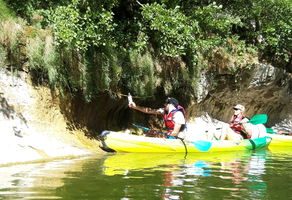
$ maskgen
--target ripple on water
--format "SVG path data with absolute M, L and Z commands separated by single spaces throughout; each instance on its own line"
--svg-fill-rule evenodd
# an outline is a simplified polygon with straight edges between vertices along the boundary
M 206 157 L 191 156 L 185 160 L 178 156 L 168 155 L 143 156 L 129 155 L 106 156 L 101 158 L 82 160 L 74 160 L 62 162 L 53 162 L 0 168 L 1 179 L 0 184 L 0 198 L 15 199 L 60 199 L 172 199 L 240 199 L 287 199 L 287 195 L 292 193 L 291 181 L 292 177 L 290 167 L 292 163 L 292 156 L 288 153 L 281 154 L 268 151 L 257 151 L 249 154 L 238 154 L 226 155 L 222 157 L 213 154 Z M 123 160 L 120 158 L 128 158 Z

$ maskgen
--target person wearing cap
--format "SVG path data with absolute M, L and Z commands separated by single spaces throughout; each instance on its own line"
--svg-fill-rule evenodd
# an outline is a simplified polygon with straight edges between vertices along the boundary
M 237 105 L 233 107 L 234 114 L 232 116 L 228 124 L 223 126 L 221 130 L 222 131 L 215 131 L 212 136 L 217 140 L 227 140 L 238 141 L 248 137 L 246 133 L 245 128 L 245 127 L 242 125 L 249 121 L 248 118 L 246 118 L 244 114 L 245 108 L 243 105 L 239 104 L 237 104 Z
M 233 107 L 234 113 L 231 118 L 229 122 L 229 126 L 233 132 L 237 134 L 238 135 L 235 135 L 230 132 L 227 135 L 227 139 L 236 140 L 250 138 L 251 136 L 251 134 L 245 128 L 244 124 L 248 122 L 250 120 L 244 115 L 245 108 L 243 105 L 239 104 L 237 104 L 237 105 Z
M 144 113 L 151 114 L 162 115 L 167 132 L 166 134 L 168 139 L 172 137 L 177 138 L 179 134 L 179 133 L 184 131 L 186 126 L 185 113 L 185 111 L 183 107 L 179 105 L 179 104 L 178 100 L 172 97 L 170 97 L 166 99 L 164 106 L 164 108 L 154 109 L 145 107 L 137 106 L 134 102 L 130 102 L 129 105 L 130 108 L 137 110 Z
M 264 125 L 262 124 L 257 124 L 255 125 L 251 123 L 247 123 L 249 122 L 249 118 L 246 117 L 244 113 L 245 109 L 244 105 L 238 104 L 237 105 L 233 107 L 234 113 L 231 118 L 228 125 L 223 127 L 222 131 L 213 135 L 214 138 L 218 140 L 228 140 L 239 141 L 237 140 L 256 138 L 264 136 L 266 133 L 266 129 Z

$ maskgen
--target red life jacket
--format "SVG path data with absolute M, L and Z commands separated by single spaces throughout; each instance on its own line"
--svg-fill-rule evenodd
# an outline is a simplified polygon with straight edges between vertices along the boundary
M 177 108 L 168 113 L 165 113 L 163 117 L 165 126 L 168 131 L 171 132 L 173 131 L 175 124 L 174 120 L 173 119 L 174 114 L 179 111 L 183 113 L 184 117 L 185 115 L 185 111 L 183 107 L 179 105 L 178 104 Z M 181 131 L 185 128 L 185 124 L 184 125 L 183 124 L 181 128 L 180 132 Z
M 229 125 L 230 123 L 230 128 L 236 132 L 237 133 L 241 134 L 241 133 L 244 129 L 242 125 L 241 126 L 240 121 L 244 119 L 246 117 L 242 115 L 233 115 L 231 119 Z

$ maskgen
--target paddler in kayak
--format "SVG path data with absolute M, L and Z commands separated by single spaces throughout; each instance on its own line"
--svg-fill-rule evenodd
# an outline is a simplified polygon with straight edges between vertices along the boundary
M 172 97 L 170 97 L 166 99 L 164 106 L 164 108 L 154 109 L 146 107 L 137 106 L 133 101 L 129 101 L 129 107 L 131 108 L 147 114 L 152 114 L 159 115 L 163 116 L 165 127 L 167 131 L 165 134 L 167 138 L 177 138 L 184 134 L 182 134 L 185 130 L 186 126 L 185 111 L 183 107 L 179 105 L 179 104 L 178 100 Z
M 245 138 L 247 138 L 247 134 L 248 134 L 243 124 L 247 123 L 250 120 L 244 115 L 245 107 L 240 104 L 236 104 L 238 105 L 232 107 L 234 113 L 233 114 L 230 119 L 228 123 L 225 123 L 220 126 L 222 127 L 217 127 L 211 126 L 206 130 L 204 135 L 206 140 L 231 140 L 236 141 L 241 140 Z
M 215 137 L 222 140 L 236 140 L 234 141 L 245 139 L 257 138 L 259 137 L 266 132 L 265 130 L 265 126 L 261 124 L 254 125 L 250 123 L 249 124 L 249 119 L 245 114 L 245 108 L 242 104 L 238 104 L 232 108 L 234 112 L 231 118 L 227 127 L 223 128 L 221 135 Z
M 229 122 L 229 125 L 230 129 L 234 132 L 230 132 L 230 130 L 228 136 L 227 134 L 227 139 L 236 140 L 240 139 L 244 139 L 251 138 L 251 132 L 245 128 L 245 124 L 248 123 L 249 119 L 249 118 L 246 117 L 244 113 L 245 112 L 245 108 L 243 105 L 239 104 L 237 104 L 237 105 L 233 107 L 234 114 L 232 116 Z

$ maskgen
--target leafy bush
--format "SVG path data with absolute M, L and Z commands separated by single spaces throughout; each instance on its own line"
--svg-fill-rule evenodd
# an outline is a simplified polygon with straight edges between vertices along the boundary
M 7 57 L 6 52 L 2 46 L 1 44 L 0 47 L 0 67 L 1 67 L 5 66 L 6 62 L 6 55 Z
M 206 6 L 195 9 L 191 15 L 192 19 L 198 21 L 200 28 L 204 34 L 205 37 L 209 37 L 213 35 L 217 35 L 217 34 L 224 38 L 228 37 L 228 35 L 232 34 L 232 27 L 235 25 L 242 25 L 240 18 L 229 13 L 229 12 L 225 11 L 222 9 L 222 5 L 217 5 L 215 1 L 213 3 Z
M 0 21 L 0 44 L 5 52 L 7 63 L 8 63 L 15 66 L 13 67 L 19 66 L 19 64 L 21 57 L 20 47 L 21 41 L 19 38 L 21 35 L 23 31 L 23 26 L 24 22 L 22 20 L 18 19 L 17 20 L 13 19 L 7 19 L 9 20 Z
M 43 81 L 48 80 L 49 84 L 53 87 L 60 86 L 60 77 L 63 73 L 60 73 L 60 60 L 57 52 L 55 48 L 53 39 L 49 31 L 43 30 L 26 30 L 27 41 L 26 46 L 26 50 L 29 64 L 29 68 L 37 73 L 36 75 Z
M 8 8 L 6 4 L 3 0 L 0 0 L 0 20 L 5 20 L 9 18 L 13 18 L 15 17 L 15 13 L 9 9 Z
M 103 8 L 96 10 L 94 8 L 88 7 L 81 9 L 80 1 L 73 1 L 72 4 L 65 6 L 60 6 L 55 9 L 51 14 L 51 18 L 50 19 L 53 26 L 54 32 L 56 37 L 59 44 L 64 45 L 81 50 L 85 52 L 90 46 L 95 46 L 97 47 L 109 45 L 114 45 L 111 34 L 114 29 L 115 24 L 113 23 L 112 12 L 108 11 Z
M 126 88 L 131 88 L 132 93 L 141 96 L 152 96 L 154 93 L 158 83 L 157 81 L 158 81 L 155 73 L 156 71 L 154 64 L 153 58 L 152 58 L 150 53 L 147 51 L 143 54 L 141 54 L 137 51 L 133 50 L 129 52 L 129 60 L 123 67 L 123 78 L 124 84 L 128 87 Z
M 172 9 L 168 9 L 164 6 L 157 3 L 147 4 L 142 7 L 142 11 L 141 13 L 143 17 L 145 29 L 148 31 L 149 36 L 159 50 L 160 54 L 169 56 L 174 57 L 182 55 L 185 55 L 187 46 L 192 46 L 195 41 L 195 37 L 198 32 L 198 27 L 196 21 L 191 20 L 181 12 L 179 7 Z
M 284 63 L 288 63 L 291 58 L 291 47 L 292 43 L 291 38 L 291 34 L 292 2 L 289 0 L 258 0 L 248 1 L 242 0 L 234 1 L 216 0 L 225 6 L 225 11 L 227 11 L 234 14 L 233 15 L 240 17 L 242 23 L 241 27 L 235 27 L 233 32 L 241 37 L 245 41 L 250 44 L 256 45 L 259 49 L 260 54 L 266 59 L 272 61 L 276 61 L 276 63 L 280 61 L 280 65 L 284 65 Z

